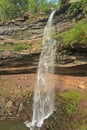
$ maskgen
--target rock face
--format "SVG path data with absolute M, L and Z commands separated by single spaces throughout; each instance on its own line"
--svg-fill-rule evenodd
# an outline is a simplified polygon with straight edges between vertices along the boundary
M 55 71 L 56 74 L 82 74 L 87 75 L 87 45 L 79 46 L 75 46 L 74 48 L 70 47 L 66 48 L 66 53 L 63 47 L 59 41 L 57 41 L 58 43 L 56 56 Z M 17 39 L 18 33 L 22 32 L 21 33 L 21 38 L 23 39 L 22 33 L 23 34 L 24 34 L 24 32 L 30 41 L 29 42 L 33 43 L 33 46 L 37 46 L 37 50 L 39 45 L 35 43 L 38 43 L 38 39 L 41 38 L 41 40 L 43 35 L 44 29 L 45 24 L 46 26 L 47 18 L 45 18 L 43 19 L 30 22 L 28 21 L 30 20 L 18 20 L 6 23 L 5 25 L 1 25 L 0 28 L 0 35 L 4 37 L 3 38 L 10 36 L 11 37 L 16 37 Z M 36 52 L 36 51 L 32 51 L 32 53 L 30 56 L 29 54 L 25 55 L 11 53 L 11 57 L 9 53 L 8 54 L 6 53 L 2 55 L 1 53 L 0 66 L 0 72 L 1 74 L 6 73 L 23 73 L 36 71 L 38 62 L 35 61 L 39 61 L 40 53 L 32 54 Z M 64 32 L 72 28 L 73 26 L 77 21 L 86 19 L 85 14 L 84 16 L 81 12 L 76 15 L 77 16 L 72 15 L 68 16 L 67 11 L 71 4 L 69 4 L 61 8 L 59 9 L 61 10 L 56 11 L 54 16 L 53 23 L 55 27 L 55 31 L 57 34 L 63 32 Z M 8 69 L 7 64 L 10 64 L 10 70 Z M 24 66 L 25 63 L 26 65 L 26 67 L 23 67 Z M 21 68 L 19 67 L 22 66 L 23 68 Z M 29 31 L 27 32 L 24 31 Z M 28 36 L 27 34 L 28 32 Z M 9 54 L 9 56 L 7 55 Z M 30 64 L 32 63 L 32 65 Z M 15 67 L 16 65 L 16 69 Z M 19 59 L 21 60 L 18 60 Z M 31 60 L 31 63 L 30 62 Z M 20 63 L 20 66 L 19 65 Z
M 48 128 L 51 130 L 55 129 L 56 130 L 59 128 L 61 129 L 59 130 L 74 130 L 73 126 L 76 122 L 77 125 L 77 122 L 82 124 L 82 120 L 85 121 L 83 124 L 86 122 L 87 122 L 87 86 L 86 77 L 66 76 L 54 75 L 55 85 L 55 110 L 56 110 L 49 119 L 45 120 L 43 128 L 41 128 L 41 130 L 45 130 Z M 0 75 L 0 120 L 4 119 L 9 120 L 7 119 L 14 120 L 20 120 L 24 121 L 28 120 L 31 121 L 32 115 L 33 94 L 33 88 L 35 80 L 36 74 L 29 73 L 27 74 L 21 74 L 4 75 Z M 72 111 L 74 107 L 72 106 L 76 103 L 72 103 L 72 98 L 68 98 L 67 102 L 60 97 L 59 94 L 65 94 L 68 92 L 69 96 L 73 97 L 74 100 L 77 102 L 80 97 L 79 95 L 78 97 L 78 93 L 84 94 L 85 97 L 84 98 L 79 105 L 77 103 L 76 108 L 72 115 L 68 115 L 66 112 L 66 105 L 70 104 L 69 105 L 68 109 Z M 72 93 L 73 92 L 77 93 L 76 94 L 76 97 L 75 95 L 73 96 Z M 69 93 L 70 91 L 71 93 L 70 95 Z M 65 98 L 67 97 L 66 95 Z M 59 124 L 61 123 L 62 125 Z
M 86 20 L 86 16 L 85 13 L 84 15 L 82 11 L 81 11 L 76 14 L 77 13 L 73 13 L 69 14 L 68 11 L 69 7 L 70 9 L 71 4 L 70 3 L 62 7 L 58 10 L 55 12 L 54 19 L 54 24 L 56 25 L 55 30 L 57 34 L 63 32 L 64 32 L 68 30 L 72 27 L 73 27 L 73 24 L 74 26 L 76 22 L 81 20 L 85 20 L 84 19 Z
M 57 51 L 56 63 L 55 68 L 56 66 L 56 72 L 58 72 L 62 74 L 83 74 L 87 75 L 87 44 L 83 45 L 79 45 L 79 43 L 77 46 L 64 48 L 62 44 L 61 45 L 60 41 L 56 41 L 58 42 Z M 61 8 L 60 10 L 56 11 L 54 18 L 54 20 L 55 30 L 56 34 L 61 34 L 59 33 L 65 32 L 73 27 L 77 21 L 84 20 L 86 19 L 85 15 L 81 14 L 83 13 L 81 12 L 76 15 L 71 15 L 73 14 L 68 15 L 67 11 L 68 9 L 71 5 L 72 4 L 67 4 L 67 5 Z
M 14 20 L 7 23 L 3 24 L 0 25 L 0 38 L 2 41 L 2 39 L 10 37 L 10 38 L 14 38 L 25 39 L 25 38 L 30 39 L 39 38 L 43 36 L 43 32 L 45 24 L 46 24 L 47 18 L 45 18 L 41 20 L 36 20 L 31 22 L 30 23 L 28 18 L 28 20 L 22 19 Z

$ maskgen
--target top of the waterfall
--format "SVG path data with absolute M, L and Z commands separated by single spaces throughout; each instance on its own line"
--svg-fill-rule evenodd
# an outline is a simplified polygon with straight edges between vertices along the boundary
M 55 11 L 56 10 L 53 10 L 48 20 L 47 24 L 49 27 L 52 26 L 52 22 Z
M 53 11 L 55 11 L 55 8 L 53 7 L 50 9 Z

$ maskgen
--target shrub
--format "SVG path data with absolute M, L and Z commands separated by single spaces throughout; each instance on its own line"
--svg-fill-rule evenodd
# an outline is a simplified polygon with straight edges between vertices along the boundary
M 73 113 L 76 109 L 81 100 L 85 97 L 84 96 L 82 93 L 75 91 L 69 91 L 71 92 L 61 93 L 60 96 L 64 101 L 65 103 L 66 101 L 66 105 L 65 108 L 66 114 L 70 115 L 74 114 Z
M 85 21 L 79 21 L 81 22 L 77 22 L 74 26 L 75 27 L 73 27 L 69 30 L 68 31 L 52 36 L 55 38 L 53 39 L 60 40 L 61 42 L 64 46 L 68 46 L 69 45 L 70 46 L 78 44 L 78 43 L 83 44 L 87 44 L 87 22 Z
M 87 15 L 87 0 L 82 0 L 82 5 L 83 13 Z
M 81 12 L 84 14 L 87 14 L 87 0 L 79 0 L 81 1 L 74 2 L 72 3 L 70 7 L 69 7 L 67 11 L 68 15 L 72 15 L 75 16 Z
M 24 46 L 22 45 L 15 45 L 13 48 L 14 51 L 20 51 L 24 49 Z
M 81 2 L 75 2 L 73 3 L 72 3 L 67 12 L 68 12 L 68 15 L 74 15 L 74 16 L 78 14 L 79 14 L 79 13 L 82 9 L 81 10 L 82 4 Z
M 26 44 L 16 43 L 13 47 L 14 52 L 15 51 L 18 51 L 30 49 L 32 48 L 32 46 L 24 45 Z

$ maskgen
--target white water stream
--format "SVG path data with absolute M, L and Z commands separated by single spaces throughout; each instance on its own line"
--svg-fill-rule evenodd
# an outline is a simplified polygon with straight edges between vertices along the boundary
M 30 128 L 30 130 L 35 130 L 36 127 L 42 127 L 43 121 L 47 118 L 53 113 L 54 109 L 54 79 L 52 74 L 54 73 L 54 64 L 55 60 L 56 46 L 56 41 L 51 38 L 51 37 L 55 30 L 53 26 L 52 25 L 52 21 L 55 11 L 53 11 L 50 16 L 48 20 L 47 25 L 45 27 L 43 41 L 42 50 L 39 62 L 37 73 L 37 82 L 35 83 L 34 94 L 34 98 L 33 111 L 32 122 L 30 123 L 27 121 L 25 122 L 26 126 Z

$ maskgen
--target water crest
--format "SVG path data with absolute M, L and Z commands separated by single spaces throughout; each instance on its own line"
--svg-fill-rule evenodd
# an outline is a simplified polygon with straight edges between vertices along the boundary
M 53 33 L 54 33 L 55 29 L 54 30 L 54 26 L 52 26 L 52 21 L 55 11 L 53 11 L 50 16 L 48 20 L 46 27 L 45 25 L 44 35 L 43 39 L 42 50 L 39 62 L 37 73 L 37 80 L 35 84 L 34 93 L 34 97 L 33 112 L 32 121 L 30 124 L 27 120 L 25 123 L 30 129 L 30 130 L 34 130 L 36 126 L 37 127 L 42 127 L 43 121 L 47 118 L 53 113 L 54 109 L 54 79 L 52 74 L 54 73 L 55 54 L 56 50 L 56 42 L 55 40 L 51 38 Z

